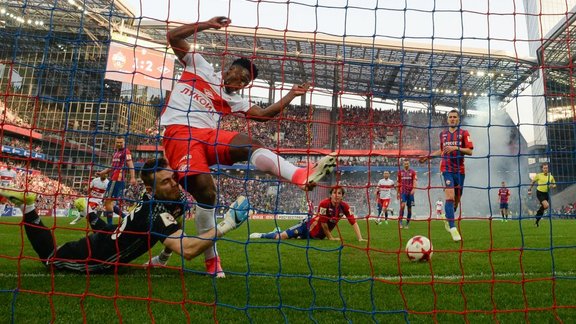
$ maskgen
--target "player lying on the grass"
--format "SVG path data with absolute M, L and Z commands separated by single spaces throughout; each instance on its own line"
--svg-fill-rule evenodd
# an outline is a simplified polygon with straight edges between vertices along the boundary
M 304 219 L 299 223 L 282 232 L 274 231 L 267 233 L 252 233 L 249 238 L 280 239 L 300 238 L 321 239 L 327 238 L 331 240 L 340 240 L 340 238 L 332 235 L 332 232 L 342 217 L 346 217 L 353 228 L 358 241 L 366 241 L 363 238 L 355 217 L 351 214 L 349 205 L 342 200 L 345 193 L 345 189 L 339 186 L 333 186 L 330 191 L 330 197 L 320 202 L 316 216 Z
M 199 255 L 212 246 L 215 238 L 219 238 L 243 223 L 249 215 L 249 207 L 247 199 L 241 196 L 233 203 L 222 221 L 215 227 L 197 237 L 189 237 L 182 230 L 176 219 L 182 216 L 187 206 L 186 198 L 180 189 L 173 171 L 168 168 L 168 162 L 164 159 L 148 160 L 141 169 L 141 177 L 147 189 L 140 202 L 119 227 L 107 226 L 103 220 L 99 219 L 106 231 L 96 231 L 76 241 L 69 242 L 57 247 L 51 230 L 44 226 L 35 209 L 34 203 L 36 198 L 35 193 L 1 190 L 0 194 L 23 210 L 25 232 L 32 246 L 43 263 L 58 270 L 67 270 L 83 272 L 101 272 L 113 269 L 118 266 L 128 265 L 131 261 L 146 253 L 158 242 L 189 260 Z

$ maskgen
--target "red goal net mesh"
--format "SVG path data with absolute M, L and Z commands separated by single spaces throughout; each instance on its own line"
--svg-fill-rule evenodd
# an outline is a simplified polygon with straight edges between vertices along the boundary
M 445 1 L 441 2 L 355 1 L 143 1 L 74 0 L 50 2 L 5 0 L 0 5 L 0 137 L 3 146 L 0 158 L 0 322 L 51 322 L 111 320 L 117 322 L 421 322 L 576 322 L 574 255 L 575 128 L 573 76 L 574 1 Z M 154 175 L 167 168 L 192 177 L 181 182 L 186 197 L 177 226 L 172 218 L 150 207 L 147 223 L 136 229 L 130 227 L 146 204 L 146 184 L 137 178 L 145 162 L 167 156 L 169 167 L 152 164 Z M 242 194 L 254 212 L 246 222 L 221 238 L 199 236 L 225 217 L 230 205 Z M 291 174 L 323 160 L 334 151 L 335 169 L 315 180 L 316 189 L 305 192 Z M 207 164 L 202 170 L 179 162 L 165 145 L 175 124 L 190 134 L 179 139 L 204 148 L 184 155 L 184 161 Z M 201 254 L 187 261 L 194 248 L 215 240 L 224 278 L 214 277 Z M 99 236 L 116 243 L 120 235 L 149 240 L 141 254 L 119 243 L 104 247 Z M 164 266 L 143 266 L 173 241 L 181 242 Z M 98 187 L 94 182 L 103 170 L 126 187 L 112 195 L 110 186 Z M 258 147 L 266 147 L 273 161 L 267 164 L 251 158 Z M 242 57 L 258 67 L 257 79 L 251 66 L 233 63 Z M 214 135 L 200 135 L 189 128 L 206 129 Z M 175 234 L 162 232 L 171 226 L 183 228 Z M 208 261 L 217 254 L 212 246 L 205 253 Z M 167 202 L 152 194 L 154 207 Z M 111 249 L 110 259 L 98 256 L 102 250 Z M 95 229 L 96 219 L 112 225 Z M 93 266 L 107 268 L 105 272 L 90 271 Z M 152 183 L 156 194 L 162 183 Z

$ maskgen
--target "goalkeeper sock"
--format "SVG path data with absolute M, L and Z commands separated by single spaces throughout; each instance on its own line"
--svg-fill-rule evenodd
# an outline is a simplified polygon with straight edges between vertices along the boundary
M 89 223 L 92 230 L 96 231 L 100 230 L 104 230 L 107 226 L 106 222 L 103 221 L 96 213 L 92 212 L 93 213 L 89 213 L 87 219 Z
M 35 209 L 34 204 L 28 205 L 22 209 L 29 211 L 24 214 L 24 225 L 26 234 L 33 248 L 43 262 L 44 262 L 54 253 L 54 240 L 51 231 L 45 227 Z
M 172 253 L 173 252 L 169 251 L 162 250 L 158 256 L 159 262 L 160 260 L 163 264 L 167 263 L 168 259 L 171 257 Z
M 30 204 L 32 205 L 25 205 L 18 206 L 22 211 L 24 215 L 24 221 L 25 223 L 34 224 L 39 225 L 37 224 L 42 224 L 41 220 L 38 214 L 36 213 L 34 204 Z

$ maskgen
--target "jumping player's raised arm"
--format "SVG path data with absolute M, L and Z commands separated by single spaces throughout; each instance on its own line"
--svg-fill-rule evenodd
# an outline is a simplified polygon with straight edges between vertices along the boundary
M 289 105 L 291 101 L 297 97 L 304 95 L 308 90 L 310 86 L 307 82 L 302 84 L 298 84 L 293 86 L 289 92 L 283 97 L 281 99 L 265 108 L 259 107 L 261 106 L 254 105 L 247 111 L 246 115 L 250 117 L 254 120 L 262 122 L 267 121 L 276 116 L 285 108 Z
M 206 21 L 187 24 L 169 30 L 167 34 L 167 41 L 172 48 L 176 56 L 181 60 L 190 51 L 190 44 L 186 40 L 187 38 L 196 33 L 208 29 L 219 29 L 223 27 L 227 27 L 232 21 L 226 17 L 218 16 Z

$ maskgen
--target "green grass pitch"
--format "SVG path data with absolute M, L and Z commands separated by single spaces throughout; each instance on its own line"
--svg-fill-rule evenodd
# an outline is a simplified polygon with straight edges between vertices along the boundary
M 454 243 L 440 221 L 415 221 L 408 230 L 400 230 L 396 222 L 378 226 L 373 222 L 359 221 L 366 242 L 357 242 L 351 228 L 344 219 L 338 229 L 344 242 L 299 240 L 279 241 L 247 239 L 249 232 L 264 232 L 276 227 L 273 221 L 253 220 L 217 243 L 228 278 L 218 280 L 202 275 L 203 257 L 184 263 L 174 254 L 167 269 L 123 268 L 115 274 L 89 276 L 69 273 L 52 273 L 36 260 L 36 256 L 19 225 L 20 218 L 1 218 L 0 226 L 0 323 L 77 323 L 81 322 L 126 323 L 212 323 L 216 321 L 223 323 L 426 323 L 489 322 L 520 323 L 576 322 L 576 223 L 572 220 L 543 221 L 539 228 L 535 228 L 531 219 L 506 222 L 483 220 L 460 222 L 463 243 Z M 430 263 L 413 263 L 404 255 L 404 245 L 413 235 L 425 235 L 431 239 L 435 251 Z M 85 221 L 73 226 L 66 225 L 70 219 L 57 219 L 57 245 L 84 236 Z M 297 221 L 277 221 L 281 229 L 293 225 Z M 186 222 L 186 232 L 193 233 L 193 221 Z M 144 255 L 134 263 L 141 264 L 147 259 Z M 153 254 L 160 252 L 161 244 L 153 248 Z M 53 226 L 48 218 L 44 223 Z

